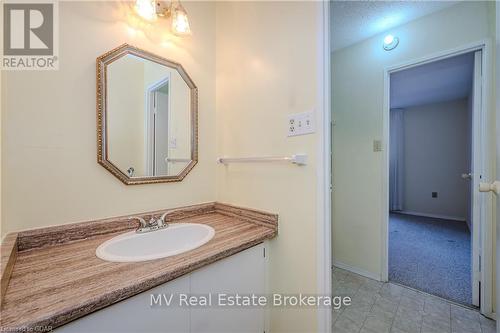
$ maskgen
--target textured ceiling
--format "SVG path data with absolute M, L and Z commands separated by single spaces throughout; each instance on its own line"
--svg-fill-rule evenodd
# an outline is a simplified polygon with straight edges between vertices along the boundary
M 468 97 L 472 89 L 474 61 L 474 57 L 473 53 L 466 54 L 443 60 L 415 67 L 392 74 L 390 84 L 391 108 L 404 108 L 414 106 L 455 100 Z
M 346 47 L 383 32 L 421 17 L 454 5 L 460 1 L 332 1 L 331 6 L 331 12 L 332 28 L 331 39 L 332 51 Z

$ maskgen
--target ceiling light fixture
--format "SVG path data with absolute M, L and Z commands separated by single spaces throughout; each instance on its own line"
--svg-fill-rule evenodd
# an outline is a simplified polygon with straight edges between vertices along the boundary
M 187 12 L 178 0 L 164 1 L 140 0 L 136 0 L 135 9 L 138 15 L 144 19 L 150 21 L 154 21 L 158 16 L 167 18 L 171 16 L 171 29 L 174 34 L 179 35 L 190 35 L 191 33 Z
M 383 43 L 383 49 L 387 51 L 393 50 L 394 49 L 398 46 L 399 42 L 399 38 L 392 35 L 388 35 L 384 38 Z

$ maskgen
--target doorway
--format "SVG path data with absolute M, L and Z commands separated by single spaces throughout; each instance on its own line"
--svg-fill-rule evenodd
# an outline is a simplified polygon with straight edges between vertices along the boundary
M 169 96 L 170 92 L 169 79 L 168 77 L 153 84 L 147 89 L 146 126 L 146 138 L 145 142 L 146 146 L 145 153 L 146 169 L 150 176 L 168 174 L 169 163 L 166 162 L 169 154 L 169 117 L 170 109 Z
M 482 113 L 483 89 L 482 65 L 484 53 L 482 47 L 460 51 L 386 70 L 386 132 L 388 146 L 386 169 L 387 174 L 384 227 L 387 233 L 383 273 L 386 280 L 439 296 L 458 303 L 482 308 L 482 295 L 486 294 L 487 283 L 481 284 L 485 276 L 484 264 L 488 265 L 488 241 L 485 236 L 483 196 L 476 190 L 484 172 L 484 122 Z

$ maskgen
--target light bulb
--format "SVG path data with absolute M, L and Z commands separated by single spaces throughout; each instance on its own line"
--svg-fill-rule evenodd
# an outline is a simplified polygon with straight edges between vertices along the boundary
M 388 35 L 384 38 L 383 42 L 383 46 L 384 50 L 389 51 L 394 49 L 395 48 L 396 48 L 399 43 L 399 38 L 392 35 Z
M 180 35 L 187 35 L 191 34 L 187 13 L 179 2 L 172 9 L 172 30 L 175 34 Z
M 156 19 L 156 17 L 155 2 L 150 0 L 136 0 L 135 9 L 138 15 L 145 19 L 149 21 L 152 21 Z

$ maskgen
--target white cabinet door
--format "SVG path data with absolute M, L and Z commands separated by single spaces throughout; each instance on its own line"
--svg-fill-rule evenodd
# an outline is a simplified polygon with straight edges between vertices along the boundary
M 215 299 L 218 293 L 246 295 L 252 294 L 265 295 L 265 268 L 264 245 L 261 244 L 205 267 L 191 274 L 191 295 L 212 294 Z M 191 317 L 191 333 L 241 333 L 245 332 L 260 333 L 264 332 L 265 309 L 261 307 L 252 308 L 216 307 L 204 308 L 192 308 Z M 217 300 L 213 299 L 213 304 L 217 304 Z
M 142 293 L 71 322 L 55 330 L 58 333 L 102 333 L 140 332 L 161 333 L 189 333 L 189 319 L 190 311 L 188 307 L 168 306 L 157 306 L 151 307 L 151 294 L 168 294 L 189 293 L 189 275 L 186 275 Z

